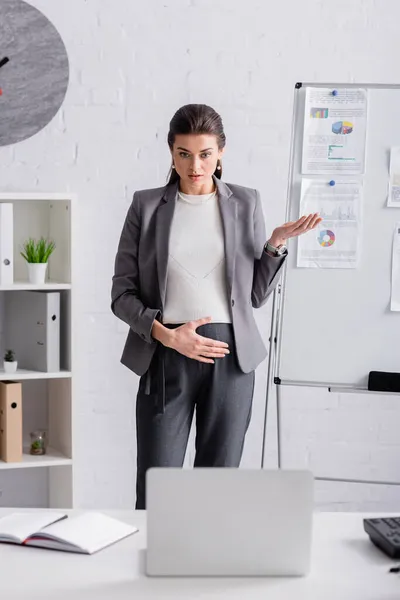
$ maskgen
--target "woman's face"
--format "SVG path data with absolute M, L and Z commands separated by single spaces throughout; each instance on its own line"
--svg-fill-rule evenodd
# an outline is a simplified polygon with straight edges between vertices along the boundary
M 195 190 L 209 184 L 216 169 L 218 161 L 221 157 L 224 151 L 218 149 L 217 140 L 216 136 L 212 135 L 198 134 L 187 134 L 183 135 L 176 135 L 175 141 L 171 152 L 173 163 L 182 183 L 187 187 Z

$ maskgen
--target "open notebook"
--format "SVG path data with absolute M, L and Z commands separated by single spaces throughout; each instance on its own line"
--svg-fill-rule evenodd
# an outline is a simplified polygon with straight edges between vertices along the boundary
M 102 513 L 96 512 L 85 512 L 72 516 L 56 511 L 47 511 L 43 512 L 16 512 L 0 518 L 0 542 L 60 550 L 86 554 L 92 554 L 138 531 L 137 528 Z

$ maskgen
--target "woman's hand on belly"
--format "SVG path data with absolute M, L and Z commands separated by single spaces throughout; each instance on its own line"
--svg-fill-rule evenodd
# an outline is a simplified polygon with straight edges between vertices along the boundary
M 192 359 L 207 363 L 214 363 L 213 358 L 222 358 L 231 352 L 227 343 L 202 336 L 196 333 L 196 329 L 201 326 L 211 322 L 212 317 L 207 317 L 188 322 L 174 329 L 169 330 L 170 335 L 167 337 L 165 345 Z

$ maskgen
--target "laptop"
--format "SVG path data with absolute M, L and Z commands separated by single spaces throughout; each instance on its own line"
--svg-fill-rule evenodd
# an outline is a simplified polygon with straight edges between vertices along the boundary
M 313 475 L 307 470 L 278 470 L 223 468 L 152 468 L 147 471 L 146 503 L 147 509 L 147 548 L 146 571 L 148 576 L 305 576 L 310 569 L 313 505 Z

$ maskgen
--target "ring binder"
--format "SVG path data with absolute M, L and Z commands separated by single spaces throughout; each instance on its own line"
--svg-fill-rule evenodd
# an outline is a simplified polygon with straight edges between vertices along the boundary
M 0 285 L 11 285 L 14 283 L 13 244 L 13 203 L 0 203 Z
M 32 291 L 16 291 L 7 293 L 5 311 L 6 316 L 5 333 L 7 344 L 14 349 L 19 359 L 19 368 L 37 371 L 50 372 L 60 372 L 60 292 Z
M 23 451 L 22 418 L 22 384 L 18 382 L 4 381 L 0 383 L 0 459 L 6 462 L 21 462 Z

